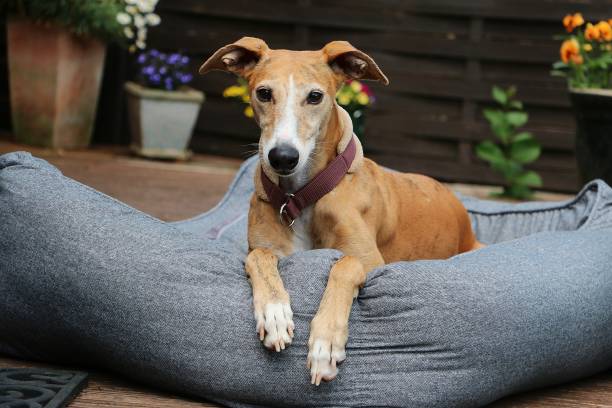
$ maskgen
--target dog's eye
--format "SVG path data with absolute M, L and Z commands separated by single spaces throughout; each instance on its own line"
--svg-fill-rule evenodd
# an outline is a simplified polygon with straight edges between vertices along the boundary
M 262 102 L 267 102 L 271 101 L 272 97 L 272 91 L 268 88 L 263 88 L 263 87 L 256 90 L 256 95 L 258 100 Z
M 323 93 L 315 90 L 316 91 L 312 91 L 308 94 L 307 101 L 309 104 L 313 104 L 315 105 L 320 103 L 323 97 Z

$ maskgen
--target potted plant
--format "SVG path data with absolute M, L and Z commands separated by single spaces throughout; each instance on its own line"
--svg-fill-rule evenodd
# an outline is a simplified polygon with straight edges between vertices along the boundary
M 107 41 L 114 41 L 133 48 L 144 45 L 146 26 L 159 23 L 159 17 L 152 13 L 157 0 L 94 0 L 90 1 L 70 0 L 60 2 L 43 0 L 8 0 L 0 8 L 7 16 L 7 34 L 9 77 L 13 131 L 16 142 L 54 148 L 81 148 L 89 145 L 94 123 Z
M 541 153 L 541 147 L 532 134 L 520 129 L 528 123 L 529 115 L 523 111 L 523 103 L 515 98 L 517 88 L 511 87 L 505 89 L 496 86 L 492 87 L 492 96 L 499 107 L 495 109 L 490 108 L 484 109 L 483 113 L 490 125 L 492 132 L 497 140 L 484 140 L 476 146 L 476 153 L 479 158 L 489 163 L 492 169 L 498 172 L 503 176 L 505 184 L 501 193 L 491 193 L 495 197 L 515 199 L 527 199 L 533 196 L 532 187 L 542 187 L 541 177 L 535 171 L 525 169 L 524 166 L 537 160 Z
M 595 178 L 600 178 L 612 185 L 612 19 L 595 23 L 586 23 L 581 13 L 565 16 L 563 21 L 567 34 L 559 38 L 563 40 L 560 51 L 561 61 L 554 63 L 552 75 L 567 77 L 570 93 L 570 97 L 577 123 L 576 146 L 576 155 L 579 170 L 583 183 Z
M 370 88 L 366 85 L 356 80 L 349 80 L 337 91 L 336 100 L 349 114 L 353 125 L 353 132 L 362 140 L 364 132 L 365 118 L 365 111 L 375 100 L 374 95 Z M 223 96 L 227 98 L 234 98 L 238 99 L 247 105 L 244 109 L 244 115 L 250 118 L 253 118 L 253 111 L 250 105 L 250 96 L 248 92 L 248 85 L 244 79 L 238 78 L 237 84 L 230 86 L 224 90 Z
M 189 68 L 189 58 L 181 53 L 166 54 L 153 49 L 139 54 L 137 61 L 139 68 L 138 83 L 128 82 L 124 85 L 128 96 L 128 108 L 130 128 L 132 136 L 132 151 L 143 157 L 167 159 L 186 160 L 192 154 L 187 148 L 204 97 L 203 93 L 187 86 L 193 78 Z

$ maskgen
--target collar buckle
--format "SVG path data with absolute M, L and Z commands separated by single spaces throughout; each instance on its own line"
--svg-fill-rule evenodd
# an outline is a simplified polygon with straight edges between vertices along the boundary
M 279 220 L 281 224 L 282 225 L 291 228 L 295 222 L 295 219 L 291 218 L 290 214 L 288 213 L 286 208 L 289 202 L 293 196 L 295 195 L 290 193 L 286 193 L 286 200 L 281 206 L 279 210 Z

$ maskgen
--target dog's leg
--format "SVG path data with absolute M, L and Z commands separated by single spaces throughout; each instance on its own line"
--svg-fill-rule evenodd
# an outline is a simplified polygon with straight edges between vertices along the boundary
M 274 349 L 279 352 L 292 342 L 294 326 L 292 318 L 293 314 L 290 305 L 289 296 L 284 287 L 278 271 L 278 257 L 269 249 L 258 248 L 251 251 L 246 259 L 245 268 L 251 282 L 253 293 L 254 314 L 257 323 L 256 328 L 261 340 L 267 348 Z
M 309 342 L 309 349 L 307 365 L 311 373 L 311 383 L 319 385 L 322 380 L 328 381 L 334 379 L 337 373 L 336 364 L 345 359 L 345 347 L 348 337 L 348 321 L 353 299 L 357 296 L 359 288 L 365 283 L 366 274 L 363 266 L 358 259 L 350 256 L 345 256 L 336 263 L 331 269 L 326 287 L 317 313 L 312 321 Z

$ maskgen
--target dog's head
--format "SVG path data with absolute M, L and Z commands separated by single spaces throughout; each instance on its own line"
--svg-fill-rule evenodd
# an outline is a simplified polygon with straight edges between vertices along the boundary
M 335 104 L 335 95 L 342 83 L 348 79 L 375 80 L 388 84 L 388 80 L 371 57 L 344 41 L 333 41 L 316 51 L 271 50 L 262 39 L 245 37 L 218 50 L 200 67 L 199 73 L 203 74 L 212 70 L 221 70 L 234 73 L 246 79 L 249 85 L 251 100 L 255 118 L 261 129 L 259 152 L 262 163 L 280 176 L 289 176 L 304 168 L 318 143 L 326 143 L 323 139 Z

